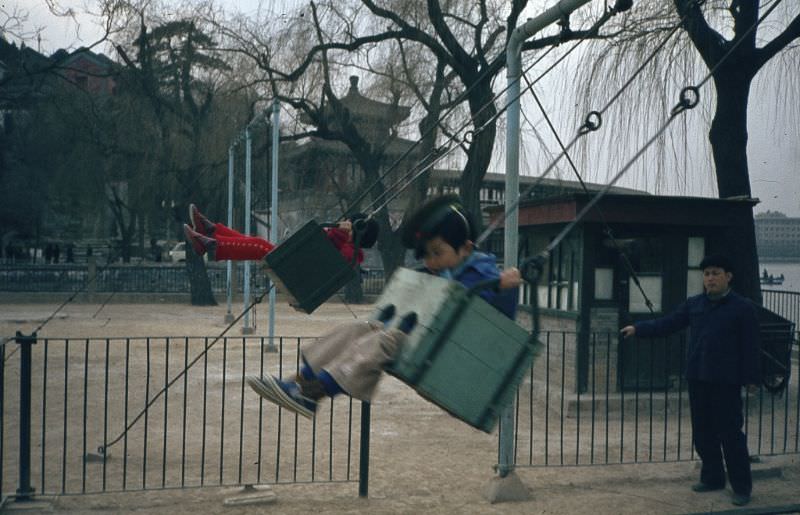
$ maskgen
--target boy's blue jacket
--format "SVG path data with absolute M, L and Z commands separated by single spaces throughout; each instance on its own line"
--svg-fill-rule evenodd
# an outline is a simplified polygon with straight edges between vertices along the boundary
M 759 325 L 752 302 L 732 291 L 715 302 L 705 294 L 690 297 L 672 313 L 661 318 L 635 323 L 636 335 L 644 337 L 665 336 L 688 326 L 690 330 L 687 352 L 686 379 L 725 384 L 758 384 L 761 379 L 760 368 Z
M 437 275 L 460 282 L 467 288 L 486 280 L 500 278 L 500 272 L 496 264 L 495 255 L 474 251 L 460 265 L 452 269 L 442 271 Z M 479 296 L 510 318 L 514 319 L 518 301 L 518 288 L 497 291 L 490 289 L 486 289 L 479 292 Z

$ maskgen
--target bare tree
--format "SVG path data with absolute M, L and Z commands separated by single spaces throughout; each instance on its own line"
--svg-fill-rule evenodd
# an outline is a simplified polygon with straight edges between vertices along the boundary
M 615 41 L 615 47 L 604 55 L 590 54 L 597 61 L 589 68 L 586 90 L 594 79 L 612 80 L 625 78 L 632 68 L 640 65 L 640 59 L 661 45 L 663 56 L 649 72 L 649 78 L 660 84 L 681 81 L 690 84 L 708 73 L 714 87 L 715 101 L 710 114 L 709 140 L 719 198 L 751 198 L 751 189 L 747 157 L 749 97 L 753 81 L 770 61 L 781 55 L 789 65 L 771 68 L 770 73 L 784 74 L 772 81 L 777 88 L 785 79 L 796 83 L 799 54 L 796 43 L 800 37 L 800 14 L 791 14 L 791 8 L 778 9 L 780 1 L 740 0 L 711 0 L 704 2 L 692 0 L 674 0 L 670 3 L 637 4 L 626 27 L 620 27 L 622 36 Z M 751 216 L 745 225 L 734 228 L 727 236 L 728 244 L 737 272 L 737 290 L 758 302 L 761 298 L 758 274 L 758 262 L 753 220 Z M 664 104 L 668 101 L 653 94 L 650 88 L 640 88 L 631 99 L 641 105 Z M 676 24 L 680 25 L 682 37 L 664 39 Z M 631 119 L 623 117 L 620 123 L 631 128 Z M 787 105 L 798 105 L 797 101 L 788 100 Z M 648 117 L 637 112 L 630 115 Z M 637 126 L 641 126 L 643 119 L 639 118 Z M 697 55 L 703 64 L 698 66 Z
M 430 78 L 424 90 L 414 87 L 415 79 L 408 65 L 395 67 L 404 73 L 394 79 L 405 84 L 409 96 L 424 105 L 425 112 L 420 114 L 420 131 L 427 140 L 421 155 L 430 159 L 440 134 L 458 130 L 441 123 L 442 111 L 460 106 L 470 132 L 462 128 L 452 144 L 460 147 L 466 157 L 459 185 L 463 202 L 477 220 L 481 220 L 479 195 L 484 176 L 489 166 L 495 141 L 498 110 L 493 83 L 505 66 L 505 43 L 528 1 L 515 1 L 510 4 L 485 0 L 470 3 L 429 0 L 425 3 L 396 1 L 379 3 L 372 0 L 348 3 L 328 1 L 311 4 L 310 16 L 294 18 L 283 31 L 266 37 L 253 28 L 232 30 L 230 34 L 238 51 L 250 56 L 264 72 L 271 86 L 271 94 L 307 114 L 315 129 L 304 134 L 344 141 L 364 169 L 368 184 L 375 177 L 380 149 L 368 146 L 355 127 L 346 123 L 346 116 L 332 90 L 337 77 L 331 70 L 364 65 L 370 54 L 382 49 L 383 55 L 401 55 L 412 47 L 421 63 L 427 63 Z M 526 42 L 523 50 L 530 52 L 575 39 L 605 37 L 599 30 L 617 11 L 611 9 L 584 23 L 585 28 L 573 30 L 565 21 L 560 32 Z M 399 247 L 396 236 L 382 231 L 381 247 L 394 254 Z M 338 120 L 335 128 L 321 115 L 330 111 Z M 382 253 L 386 270 L 393 270 L 393 257 Z M 381 198 L 385 188 L 379 183 L 372 191 L 373 198 Z M 421 197 L 425 189 L 419 188 L 416 196 Z

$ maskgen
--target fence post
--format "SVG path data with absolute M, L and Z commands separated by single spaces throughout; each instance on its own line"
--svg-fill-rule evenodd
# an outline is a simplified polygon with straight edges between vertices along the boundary
M 87 257 L 87 293 L 90 302 L 94 298 L 97 290 L 96 278 L 97 272 L 96 259 L 94 255 Z
M 368 497 L 369 465 L 370 424 L 371 410 L 371 406 L 369 402 L 362 401 L 361 406 L 360 452 L 359 455 L 359 497 L 364 498 Z
M 29 501 L 34 490 L 30 483 L 30 455 L 31 433 L 31 394 L 32 372 L 32 345 L 36 343 L 36 332 L 29 336 L 25 336 L 17 330 L 16 335 L 16 342 L 21 346 L 20 387 L 20 415 L 19 438 L 19 487 L 16 492 L 15 501 Z

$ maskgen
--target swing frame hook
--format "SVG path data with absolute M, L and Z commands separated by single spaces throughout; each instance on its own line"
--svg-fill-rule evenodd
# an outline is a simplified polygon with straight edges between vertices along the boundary
M 686 110 L 692 109 L 698 105 L 700 98 L 699 88 L 695 86 L 687 86 L 682 89 L 679 98 L 679 103 L 671 110 L 671 115 L 674 116 Z
M 579 129 L 579 133 L 581 135 L 596 131 L 601 127 L 603 122 L 602 118 L 602 114 L 598 111 L 590 111 L 587 115 L 585 119 L 584 123 Z

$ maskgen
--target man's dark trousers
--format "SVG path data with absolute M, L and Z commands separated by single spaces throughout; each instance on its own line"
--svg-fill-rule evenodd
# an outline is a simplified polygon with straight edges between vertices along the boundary
M 721 488 L 725 486 L 725 470 L 723 466 L 723 452 L 729 480 L 734 493 L 750 495 L 752 488 L 751 471 L 746 437 L 742 431 L 743 423 L 741 386 L 689 380 L 689 393 L 694 446 L 702 461 L 701 482 L 709 486 Z

